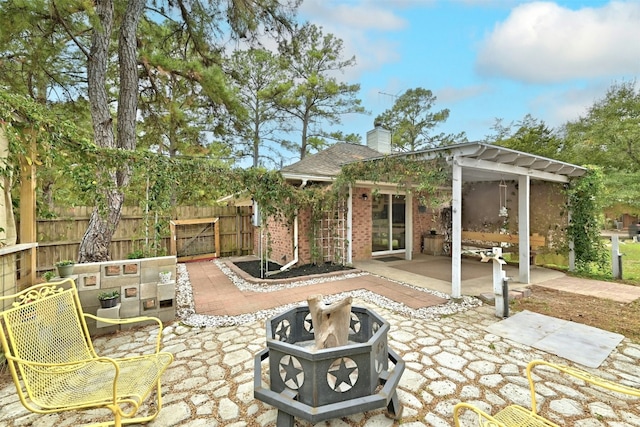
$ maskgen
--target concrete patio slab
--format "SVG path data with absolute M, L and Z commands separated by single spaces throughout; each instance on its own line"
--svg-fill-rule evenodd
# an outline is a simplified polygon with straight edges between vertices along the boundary
M 598 368 L 622 340 L 625 336 L 589 326 L 551 317 L 528 311 L 522 311 L 511 317 L 491 325 L 486 328 L 488 332 L 569 360 L 591 368 Z

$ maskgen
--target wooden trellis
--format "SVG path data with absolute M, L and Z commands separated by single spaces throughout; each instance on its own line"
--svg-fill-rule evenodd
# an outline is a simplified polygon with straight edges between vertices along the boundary
M 315 240 L 323 262 L 329 262 L 339 264 L 346 264 L 347 260 L 346 258 L 348 245 L 347 232 L 347 220 L 346 216 L 347 210 L 346 203 L 343 201 L 336 209 L 328 213 L 316 223 L 316 230 Z

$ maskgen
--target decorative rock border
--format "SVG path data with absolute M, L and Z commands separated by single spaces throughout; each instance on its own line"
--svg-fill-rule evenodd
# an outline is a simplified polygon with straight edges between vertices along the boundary
M 216 327 L 240 325 L 267 319 L 286 310 L 299 306 L 299 303 L 285 305 L 255 312 L 236 316 L 214 316 L 195 313 L 195 306 L 190 279 L 185 264 L 177 264 L 176 300 L 177 304 L 177 317 L 186 325 L 194 327 Z M 410 318 L 433 319 L 465 311 L 483 305 L 482 301 L 475 297 L 465 296 L 455 301 L 447 294 L 414 286 L 402 282 L 392 281 L 398 284 L 435 295 L 448 300 L 448 303 L 436 306 L 412 309 L 403 304 L 367 290 L 361 290 L 351 291 L 325 297 L 325 302 L 330 303 L 349 296 L 369 302 L 378 306 L 383 307 Z M 223 261 L 213 260 L 217 267 L 242 291 L 267 292 L 345 279 L 370 274 L 364 272 L 318 277 L 307 280 L 298 280 L 294 282 L 273 284 L 259 283 L 250 283 L 235 274 Z

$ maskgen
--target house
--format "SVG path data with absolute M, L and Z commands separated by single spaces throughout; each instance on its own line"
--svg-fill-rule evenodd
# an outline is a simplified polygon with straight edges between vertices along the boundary
M 530 283 L 530 263 L 533 250 L 548 250 L 563 242 L 568 216 L 563 188 L 572 178 L 581 176 L 586 172 L 584 168 L 555 160 L 484 143 L 467 143 L 408 153 L 390 153 L 390 131 L 377 127 L 367 133 L 367 145 L 340 143 L 282 169 L 281 173 L 289 184 L 299 186 L 331 184 L 346 163 L 364 161 L 374 161 L 385 156 L 408 157 L 427 161 L 438 158 L 446 160 L 450 176 L 447 188 L 442 189 L 446 194 L 446 203 L 435 207 L 419 202 L 434 196 L 427 194 L 421 199 L 411 192 L 400 191 L 395 183 L 357 182 L 349 188 L 344 205 L 312 225 L 310 212 L 300 211 L 292 225 L 269 223 L 271 259 L 287 266 L 309 263 L 313 250 L 320 251 L 324 260 L 349 264 L 355 261 L 386 255 L 400 256 L 408 260 L 421 251 L 433 228 L 440 237 L 438 252 L 452 257 L 452 297 L 459 297 L 461 277 L 460 262 L 464 244 L 498 246 L 506 244 L 518 251 L 520 283 Z

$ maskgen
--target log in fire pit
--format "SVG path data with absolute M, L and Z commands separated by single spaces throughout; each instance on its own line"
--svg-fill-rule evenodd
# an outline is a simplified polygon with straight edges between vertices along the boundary
M 254 397 L 277 408 L 277 427 L 293 427 L 295 416 L 313 423 L 385 407 L 392 418 L 401 419 L 402 407 L 397 396 L 396 389 L 405 367 L 404 361 L 387 345 L 387 334 L 390 328 L 389 323 L 372 310 L 348 304 L 340 303 L 317 309 L 317 296 L 309 299 L 310 306 L 302 306 L 287 311 L 268 320 L 266 326 L 266 337 L 267 347 L 255 356 Z M 323 349 L 314 333 L 314 320 L 330 322 L 332 316 L 337 319 L 346 318 L 349 324 L 344 328 L 348 333 L 348 344 Z M 268 359 L 269 369 L 269 384 L 264 384 L 262 377 L 263 362 Z M 325 336 L 327 327 L 322 325 Z

